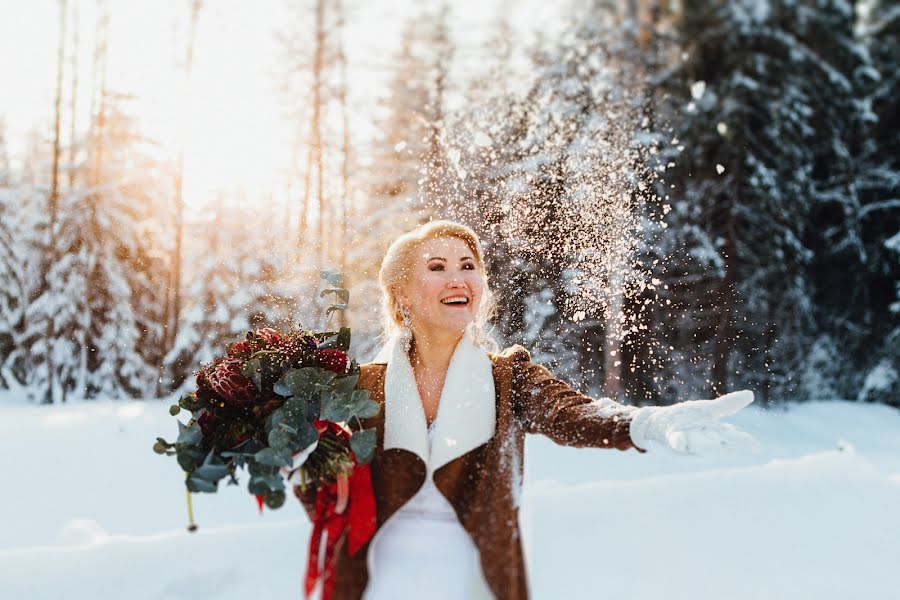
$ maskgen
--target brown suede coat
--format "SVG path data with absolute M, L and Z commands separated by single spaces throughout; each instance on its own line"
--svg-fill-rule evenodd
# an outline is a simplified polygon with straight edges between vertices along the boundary
M 542 434 L 563 445 L 578 447 L 605 447 L 623 450 L 635 447 L 629 437 L 630 407 L 622 406 L 621 414 L 610 415 L 608 411 L 598 411 L 593 399 L 574 390 L 539 364 L 532 363 L 527 349 L 517 344 L 498 354 L 490 353 L 496 394 L 496 430 L 490 441 L 437 469 L 434 474 L 434 483 L 454 508 L 461 524 L 470 535 L 479 551 L 485 580 L 498 600 L 526 600 L 528 592 L 518 518 L 517 487 L 522 480 L 525 433 Z M 383 450 L 384 410 L 363 425 L 376 427 L 377 447 L 371 466 L 379 528 L 421 488 L 426 478 L 426 466 L 416 454 L 401 448 Z M 368 545 L 351 558 L 341 544 L 336 570 L 334 600 L 356 600 L 361 598 L 368 581 L 367 557 Z M 362 364 L 358 388 L 368 390 L 375 401 L 384 404 L 385 363 Z M 308 513 L 312 513 L 314 489 L 302 494 L 296 492 Z

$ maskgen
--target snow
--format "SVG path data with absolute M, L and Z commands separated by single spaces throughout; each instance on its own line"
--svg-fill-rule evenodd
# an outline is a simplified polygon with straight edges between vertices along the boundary
M 534 598 L 726 599 L 886 598 L 900 588 L 900 575 L 893 564 L 900 553 L 900 411 L 881 405 L 823 400 L 765 412 L 751 406 L 728 420 L 755 437 L 762 450 L 715 457 L 684 456 L 661 450 L 646 453 L 563 448 L 542 437 L 528 437 L 521 521 Z M 7 393 L 0 397 L 0 433 L 7 449 L 0 462 L 7 483 L 0 502 L 0 597 L 37 599 L 122 597 L 132 599 L 299 597 L 310 525 L 296 501 L 261 516 L 243 486 L 193 498 L 199 532 L 187 534 L 184 487 L 174 458 L 158 456 L 150 450 L 155 436 L 174 437 L 175 419 L 167 415 L 168 401 L 86 402 L 50 407 L 31 405 Z

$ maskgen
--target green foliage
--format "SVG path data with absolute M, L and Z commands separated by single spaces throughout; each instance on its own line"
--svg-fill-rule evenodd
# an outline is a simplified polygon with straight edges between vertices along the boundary
M 351 448 L 355 454 L 359 462 L 364 463 L 368 463 L 373 457 L 376 445 L 376 432 L 374 428 L 370 428 L 364 430 L 358 431 L 353 434 L 350 440 Z
M 263 496 L 266 506 L 277 508 L 284 504 L 286 495 L 283 473 L 293 467 L 295 456 L 315 445 L 301 467 L 307 480 L 332 477 L 352 467 L 352 451 L 360 462 L 370 462 L 375 448 L 375 429 L 353 432 L 348 445 L 346 431 L 330 427 L 322 433 L 312 424 L 320 418 L 361 428 L 361 420 L 376 416 L 381 407 L 370 399 L 368 392 L 356 389 L 359 377 L 359 365 L 351 359 L 347 375 L 317 366 L 300 366 L 318 363 L 315 348 L 336 350 L 346 353 L 351 344 L 351 330 L 344 326 L 337 332 L 303 332 L 305 346 L 283 346 L 289 334 L 249 332 L 242 348 L 230 347 L 243 362 L 240 371 L 256 388 L 252 399 L 222 397 L 214 388 L 198 379 L 198 391 L 183 396 L 169 410 L 174 417 L 183 409 L 191 412 L 193 418 L 186 424 L 178 421 L 178 436 L 173 444 L 157 437 L 152 449 L 159 454 L 174 455 L 186 475 L 185 484 L 190 492 L 216 493 L 219 480 L 227 478 L 229 484 L 236 484 L 235 471 L 245 467 L 250 475 L 247 488 L 251 494 Z M 333 294 L 344 303 L 350 296 L 342 287 L 324 291 L 322 295 Z M 340 273 L 330 270 L 321 274 L 333 286 L 340 285 Z M 311 337 L 318 345 L 309 344 Z
M 292 369 L 288 371 L 278 380 L 273 388 L 276 394 L 287 397 L 291 396 L 300 398 L 309 399 L 316 397 L 323 387 L 336 377 L 334 372 L 314 367 L 305 367 L 300 369 Z

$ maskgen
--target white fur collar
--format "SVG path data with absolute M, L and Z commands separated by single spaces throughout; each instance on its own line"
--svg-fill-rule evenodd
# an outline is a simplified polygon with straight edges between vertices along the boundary
M 450 361 L 438 408 L 432 450 L 429 455 L 426 419 L 411 364 L 396 335 L 392 336 L 380 353 L 376 362 L 387 362 L 384 386 L 385 404 L 384 449 L 402 448 L 417 454 L 426 464 L 429 476 L 440 467 L 487 442 L 494 435 L 496 418 L 495 392 L 491 361 L 485 350 L 475 344 L 469 326 L 455 349 Z

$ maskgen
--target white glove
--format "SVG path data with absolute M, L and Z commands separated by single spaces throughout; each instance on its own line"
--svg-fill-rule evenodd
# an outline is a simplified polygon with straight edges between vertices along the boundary
M 747 389 L 726 394 L 714 400 L 694 400 L 663 407 L 646 407 L 637 409 L 634 413 L 630 425 L 630 436 L 633 442 L 638 448 L 647 449 L 649 442 L 659 442 L 679 452 L 697 454 L 708 454 L 717 452 L 723 449 L 755 445 L 752 436 L 726 423 L 721 423 L 717 420 L 737 412 L 754 401 L 754 397 L 752 392 Z

